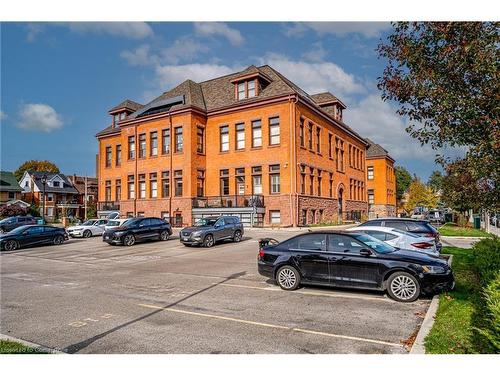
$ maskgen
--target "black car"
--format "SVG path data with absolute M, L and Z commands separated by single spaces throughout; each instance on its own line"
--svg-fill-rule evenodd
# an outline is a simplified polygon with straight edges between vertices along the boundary
M 109 229 L 103 233 L 103 241 L 111 245 L 120 244 L 131 246 L 137 242 L 149 240 L 157 240 L 166 241 L 172 234 L 172 229 L 170 224 L 160 218 L 150 217 L 140 217 L 138 218 L 133 218 L 127 221 L 121 226 Z
M 66 240 L 68 240 L 68 236 L 64 228 L 60 228 L 46 225 L 25 225 L 14 229 L 7 233 L 0 234 L 0 249 L 8 251 L 30 246 L 49 244 L 60 245 Z
M 421 293 L 434 293 L 451 289 L 454 285 L 454 278 L 448 263 L 437 256 L 412 251 L 400 250 L 365 234 L 351 232 L 319 231 L 299 235 L 280 243 L 265 246 L 259 250 L 258 261 L 258 270 L 261 275 L 274 279 L 282 289 L 291 290 L 298 288 L 300 284 L 309 284 L 386 291 L 396 301 L 409 302 L 416 300 Z
M 423 220 L 407 218 L 381 218 L 377 219 L 369 220 L 358 226 L 379 226 L 393 228 L 398 229 L 415 234 L 420 236 L 431 237 L 435 239 L 437 249 L 441 252 L 442 245 L 440 241 L 439 233 L 435 227 L 430 224 L 427 220 Z
M 243 226 L 238 217 L 234 216 L 214 216 L 212 217 L 206 217 L 197 221 L 194 226 L 183 228 L 180 233 L 180 242 L 187 246 L 198 245 L 202 245 L 206 247 L 211 247 L 218 241 L 228 239 L 232 240 L 234 242 L 240 242 L 244 232 Z
M 32 225 L 37 224 L 37 218 L 30 216 L 16 216 L 12 217 L 6 218 L 0 221 L 0 233 L 3 232 L 8 232 L 18 227 L 26 225 Z

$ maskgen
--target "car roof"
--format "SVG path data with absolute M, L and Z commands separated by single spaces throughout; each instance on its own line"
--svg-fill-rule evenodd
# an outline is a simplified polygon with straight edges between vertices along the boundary
M 394 233 L 394 229 L 396 228 L 389 227 L 371 226 L 362 226 L 360 227 L 356 227 L 345 229 L 349 232 L 359 230 L 359 231 L 364 230 L 370 230 L 384 232 L 389 233 Z
M 418 222 L 427 222 L 427 220 L 423 219 L 404 218 L 390 217 L 386 217 L 388 218 L 379 218 L 367 220 L 365 223 L 362 224 L 378 221 L 399 221 Z

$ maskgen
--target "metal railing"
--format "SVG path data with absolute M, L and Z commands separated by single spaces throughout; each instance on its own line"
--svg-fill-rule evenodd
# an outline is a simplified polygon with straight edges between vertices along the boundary
M 120 206 L 119 202 L 113 201 L 103 201 L 97 203 L 97 210 L 100 211 L 118 211 L 120 210 Z
M 225 195 L 223 196 L 212 196 L 198 197 L 192 198 L 192 208 L 237 208 L 260 207 L 264 207 L 264 197 L 261 195 Z

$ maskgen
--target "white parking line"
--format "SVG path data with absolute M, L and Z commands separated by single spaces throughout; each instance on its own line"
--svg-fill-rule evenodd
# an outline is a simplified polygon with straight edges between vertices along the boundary
M 139 306 L 147 308 L 178 313 L 183 314 L 215 319 L 228 321 L 245 324 L 289 331 L 330 337 L 372 343 L 400 348 L 404 346 L 401 344 L 384 341 L 352 336 L 340 335 L 326 332 L 309 330 L 300 328 L 289 327 L 285 326 L 259 322 L 240 319 L 210 314 L 189 311 L 146 304 L 138 304 Z

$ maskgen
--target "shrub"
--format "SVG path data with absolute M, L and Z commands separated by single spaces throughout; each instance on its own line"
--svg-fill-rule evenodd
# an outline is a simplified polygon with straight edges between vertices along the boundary
M 491 349 L 493 351 L 500 354 L 500 272 L 497 272 L 495 276 L 484 289 L 483 293 L 484 309 L 485 314 L 484 321 L 481 328 L 477 330 Z
M 5 205 L 0 207 L 0 217 L 9 217 L 22 215 L 26 215 L 26 209 L 18 205 L 14 204 L 9 206 Z
M 474 265 L 481 281 L 482 285 L 487 285 L 491 280 L 495 278 L 500 270 L 500 237 L 493 237 L 491 238 L 483 239 L 475 244 L 473 247 L 474 261 Z

